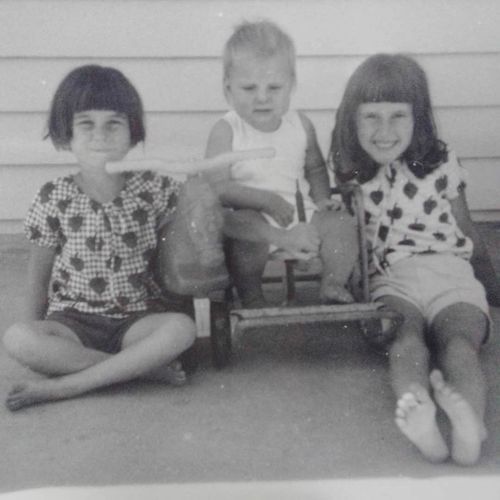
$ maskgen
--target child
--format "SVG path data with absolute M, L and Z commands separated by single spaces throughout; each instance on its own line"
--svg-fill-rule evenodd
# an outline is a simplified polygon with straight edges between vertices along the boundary
M 500 304 L 499 284 L 483 243 L 474 228 L 465 199 L 465 172 L 452 152 L 437 137 L 425 73 L 414 60 L 404 55 L 382 55 L 371 56 L 354 73 L 348 83 L 337 114 L 330 152 L 338 182 L 359 182 L 364 196 L 367 235 L 372 247 L 371 292 L 373 298 L 402 313 L 405 320 L 394 342 L 389 347 L 390 374 L 397 401 L 395 420 L 401 431 L 430 461 L 441 462 L 450 455 L 457 464 L 470 465 L 478 462 L 482 444 L 487 434 L 484 422 L 486 387 L 478 356 L 481 345 L 487 339 L 490 320 L 484 286 L 493 305 Z M 436 424 L 436 403 L 446 413 L 451 425 L 451 451 Z M 429 373 L 430 356 L 439 368 Z
M 209 137 L 206 152 L 207 158 L 229 151 L 272 147 L 277 151 L 274 159 L 239 162 L 231 168 L 231 181 L 216 184 L 221 201 L 237 210 L 228 212 L 224 231 L 230 240 L 229 263 L 238 293 L 244 307 L 261 307 L 265 305 L 261 282 L 270 249 L 279 248 L 298 258 L 307 259 L 320 253 L 323 263 L 323 273 L 320 294 L 324 302 L 352 302 L 353 298 L 345 287 L 356 258 L 356 232 L 352 217 L 346 213 L 331 210 L 329 178 L 312 123 L 300 112 L 289 110 L 291 95 L 296 85 L 294 41 L 273 23 L 266 20 L 252 23 L 245 22 L 238 26 L 226 44 L 224 52 L 224 92 L 227 100 L 233 109 L 214 125 Z M 304 198 L 307 223 L 299 221 L 295 207 L 295 195 L 298 187 Z
M 174 214 L 179 185 L 171 179 L 148 172 L 132 174 L 108 174 L 104 168 L 107 161 L 120 160 L 145 137 L 141 99 L 132 84 L 116 69 L 91 65 L 77 68 L 66 76 L 55 93 L 48 122 L 48 134 L 57 149 L 71 150 L 79 166 L 78 173 L 49 182 L 42 187 L 30 208 L 25 223 L 26 233 L 31 243 L 26 318 L 9 328 L 4 337 L 4 344 L 9 354 L 21 363 L 48 378 L 28 382 L 15 386 L 8 396 L 7 405 L 10 410 L 53 400 L 73 397 L 104 386 L 137 378 L 145 378 L 181 385 L 187 378 L 176 358 L 192 344 L 195 338 L 194 321 L 175 304 L 162 304 L 160 290 L 153 278 L 153 259 L 156 253 L 157 231 L 160 219 Z

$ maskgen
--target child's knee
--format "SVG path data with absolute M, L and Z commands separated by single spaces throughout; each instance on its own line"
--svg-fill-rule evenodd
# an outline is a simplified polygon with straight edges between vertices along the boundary
M 3 337 L 3 344 L 8 354 L 15 358 L 20 358 L 33 348 L 34 332 L 29 326 L 28 324 L 19 322 L 14 324 L 8 328 Z
M 170 334 L 176 336 L 176 342 L 183 350 L 187 349 L 192 346 L 195 341 L 196 337 L 196 324 L 192 318 L 185 314 L 175 314 L 171 319 L 171 323 Z

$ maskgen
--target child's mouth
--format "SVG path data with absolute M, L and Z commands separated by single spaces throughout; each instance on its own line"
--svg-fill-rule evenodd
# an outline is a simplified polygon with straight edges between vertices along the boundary
M 393 141 L 389 142 L 377 142 L 373 144 L 380 150 L 391 150 L 395 145 L 396 147 L 397 142 Z

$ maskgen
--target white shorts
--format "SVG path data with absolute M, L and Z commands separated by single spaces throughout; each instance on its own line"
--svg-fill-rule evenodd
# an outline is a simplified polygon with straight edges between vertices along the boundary
M 430 325 L 438 313 L 447 307 L 460 302 L 474 305 L 484 312 L 490 325 L 491 321 L 486 295 L 483 285 L 475 278 L 473 269 L 469 261 L 451 254 L 417 254 L 401 259 L 390 265 L 388 274 L 377 274 L 370 279 L 370 289 L 372 300 L 377 300 L 386 295 L 396 296 L 407 300 L 419 309 L 429 325 Z

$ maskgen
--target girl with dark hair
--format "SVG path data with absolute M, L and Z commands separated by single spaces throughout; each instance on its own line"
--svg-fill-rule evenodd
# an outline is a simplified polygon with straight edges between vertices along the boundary
M 181 186 L 173 180 L 150 172 L 109 174 L 105 168 L 106 162 L 123 160 L 130 149 L 145 138 L 141 99 L 133 86 L 121 72 L 112 68 L 90 65 L 77 68 L 66 76 L 55 93 L 48 122 L 48 134 L 57 149 L 69 149 L 78 161 L 78 172 L 47 183 L 40 189 L 29 210 L 25 223 L 26 234 L 32 244 L 28 276 L 27 308 L 24 320 L 10 327 L 3 338 L 8 353 L 22 364 L 49 378 L 31 380 L 15 386 L 6 399 L 8 408 L 14 411 L 27 406 L 76 396 L 101 387 L 138 378 L 147 378 L 179 385 L 185 383 L 186 375 L 177 359 L 195 340 L 195 324 L 180 304 L 165 302 L 153 274 L 159 226 L 166 218 L 173 219 Z
M 382 302 L 403 315 L 405 320 L 396 337 L 387 347 L 392 385 L 397 398 L 396 422 L 403 434 L 431 461 L 440 462 L 450 457 L 459 464 L 470 465 L 479 461 L 482 443 L 487 435 L 484 420 L 486 400 L 486 384 L 477 353 L 488 336 L 490 319 L 487 299 L 494 305 L 500 305 L 500 287 L 484 244 L 473 226 L 465 198 L 466 173 L 455 156 L 437 136 L 425 72 L 412 58 L 402 55 L 379 54 L 369 58 L 359 66 L 349 80 L 336 116 L 329 157 L 339 183 L 356 182 L 360 184 L 364 199 L 366 228 L 371 254 L 370 287 L 373 300 Z M 444 410 L 451 424 L 451 444 L 450 449 L 435 420 L 436 403 Z M 429 375 L 431 361 L 437 364 Z

